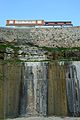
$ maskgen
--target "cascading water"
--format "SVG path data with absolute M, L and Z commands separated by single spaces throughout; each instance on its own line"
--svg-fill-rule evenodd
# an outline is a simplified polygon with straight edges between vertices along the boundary
M 47 75 L 47 69 L 48 63 L 46 62 L 25 62 L 24 65 L 23 73 L 22 77 L 23 75 L 22 83 L 23 81 L 22 86 L 22 90 L 20 104 L 20 114 L 21 116 L 36 115 L 42 115 L 46 116 L 47 114 L 47 84 L 48 80 Z

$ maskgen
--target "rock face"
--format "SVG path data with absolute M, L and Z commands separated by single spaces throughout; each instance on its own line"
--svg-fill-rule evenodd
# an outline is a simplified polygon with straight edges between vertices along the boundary
M 0 28 L 0 42 L 11 42 L 16 43 L 20 45 L 21 44 L 25 44 L 25 45 L 29 42 L 39 46 L 54 47 L 54 48 L 57 47 L 80 47 L 80 28 L 78 27 L 69 27 L 65 28 L 29 28 L 23 29 L 25 28 L 19 29 L 21 28 L 17 29 L 19 28 Z
M 0 67 L 0 119 L 3 119 L 4 117 L 4 111 L 5 113 L 4 108 L 4 87 L 3 74 L 3 68 L 1 64 Z
M 25 116 L 32 116 L 39 115 L 40 116 L 59 115 L 63 116 L 70 115 L 68 114 L 77 116 L 80 112 L 80 93 L 79 95 L 80 87 L 80 83 L 79 81 L 80 77 L 79 75 L 79 79 L 77 79 L 76 67 L 70 68 L 70 66 L 73 66 L 71 62 L 67 61 L 62 61 L 61 63 L 59 58 L 62 58 L 75 57 L 75 54 L 79 59 L 80 53 L 80 49 L 78 48 L 71 52 L 72 51 L 58 51 L 54 52 L 52 48 L 69 47 L 80 47 L 80 28 L 76 27 L 69 27 L 65 28 L 28 28 L 24 29 L 12 28 L 0 28 L 0 118 L 2 119 L 7 117 L 14 118 L 12 117 Z M 70 78 L 69 79 L 70 75 L 74 75 L 74 77 Z M 47 46 L 47 50 L 42 48 L 46 48 Z M 72 99 L 74 100 L 72 103 Z M 74 52 L 74 57 L 73 55 Z M 79 62 L 78 65 L 80 64 Z
M 74 116 L 78 116 L 80 113 L 80 83 L 79 78 L 80 80 L 79 72 L 79 68 L 77 68 L 79 65 L 80 67 L 80 62 L 67 62 L 63 61 L 61 62 L 59 61 L 49 62 L 43 61 L 45 62 L 29 62 L 14 64 L 12 63 L 0 64 L 0 119 L 7 118 L 21 117 L 23 116 L 27 117 L 28 116 L 49 116 L 53 115 L 62 116 L 70 116 L 68 115 Z M 70 78 L 70 75 L 72 75 L 74 76 Z
M 61 116 L 59 115 L 63 116 L 67 116 L 68 115 L 68 111 L 67 108 L 68 110 L 67 100 L 68 96 L 66 96 L 66 88 L 67 90 L 66 85 L 66 76 L 65 78 L 66 72 L 66 65 L 64 65 L 64 61 L 62 65 L 60 62 L 53 61 L 55 62 L 50 62 L 49 64 L 49 68 L 48 83 L 48 115 L 50 116 L 54 114 L 54 115 Z
M 12 64 L 14 65 L 8 64 L 4 64 L 3 68 L 4 66 L 4 112 L 5 112 L 4 116 L 7 117 L 5 116 L 12 117 L 12 118 L 18 116 L 19 106 L 19 101 L 20 97 L 19 93 L 20 95 L 20 90 L 21 76 L 21 65 Z
M 0 76 L 1 74 L 0 81 L 0 119 L 6 118 L 7 116 L 10 117 L 14 117 L 18 116 L 19 104 L 19 98 L 20 90 L 21 74 L 21 65 L 19 65 L 13 64 L 13 65 L 9 63 L 10 64 L 5 64 L 1 63 L 1 60 L 0 63 Z
M 20 115 L 22 116 L 41 115 L 46 116 L 47 114 L 47 86 L 48 80 L 47 76 L 48 68 L 47 70 L 48 63 L 46 62 L 25 62 L 23 71 L 23 75 L 22 75 L 23 77 L 22 82 L 23 80 L 22 86 L 22 90 L 20 91 L 22 91 L 20 103 Z
M 70 110 L 73 116 L 77 116 L 76 115 L 80 109 L 80 101 L 79 90 L 80 86 L 79 88 L 79 81 L 80 83 L 78 76 L 78 72 L 77 65 L 80 65 L 80 64 L 76 64 L 80 62 L 73 62 L 73 64 L 69 64 L 67 67 L 66 74 L 66 79 L 67 77 L 66 82 L 67 88 L 67 92 L 68 100 L 67 98 L 68 102 L 69 110 Z

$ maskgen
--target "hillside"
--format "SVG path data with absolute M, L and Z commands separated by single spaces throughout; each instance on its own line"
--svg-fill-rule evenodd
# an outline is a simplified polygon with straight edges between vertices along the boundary
M 25 44 L 29 42 L 39 46 L 54 47 L 52 48 L 59 47 L 80 47 L 80 28 L 78 27 L 69 27 L 65 28 L 0 28 L 0 42 L 10 42 L 20 44 L 18 45 L 22 44 L 27 45 Z

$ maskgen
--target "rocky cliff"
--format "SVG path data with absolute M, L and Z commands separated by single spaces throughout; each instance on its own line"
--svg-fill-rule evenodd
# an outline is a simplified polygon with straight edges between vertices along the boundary
M 80 87 L 79 77 L 77 79 L 77 72 L 76 67 L 71 67 L 73 63 L 74 62 L 68 61 L 70 60 L 80 60 L 80 28 L 78 27 L 68 27 L 66 28 L 13 28 L 0 28 L 0 118 L 6 118 L 10 117 L 11 118 L 23 116 L 30 116 L 37 115 L 42 116 L 57 115 L 65 116 L 71 114 L 69 115 L 73 115 L 77 116 L 80 115 L 80 93 L 79 95 Z M 80 63 L 77 62 L 78 66 L 80 66 Z M 72 98 L 74 100 L 71 105 Z M 64 59 L 67 60 L 67 61 L 64 61 Z M 69 98 L 69 94 L 70 92 L 70 96 Z M 78 72 L 79 74 L 79 69 Z M 74 89 L 74 94 L 73 92 Z M 73 110 L 71 109 L 74 108 Z

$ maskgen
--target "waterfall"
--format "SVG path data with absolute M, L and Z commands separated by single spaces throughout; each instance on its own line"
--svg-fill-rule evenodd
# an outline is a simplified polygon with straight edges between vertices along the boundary
M 25 62 L 24 65 L 23 69 L 22 82 L 22 90 L 20 104 L 20 115 L 23 116 L 34 115 L 32 116 L 37 115 L 42 115 L 46 116 L 47 114 L 47 83 L 48 79 L 47 76 L 48 75 L 47 72 L 48 67 L 47 69 L 48 63 L 46 62 Z

